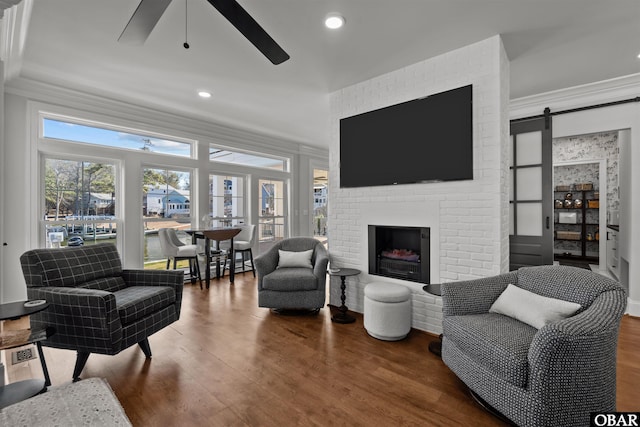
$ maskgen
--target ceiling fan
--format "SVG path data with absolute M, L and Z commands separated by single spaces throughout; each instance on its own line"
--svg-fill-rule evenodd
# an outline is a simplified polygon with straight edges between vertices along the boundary
M 275 65 L 279 64 L 291 58 L 269 35 L 236 0 L 206 0 L 216 9 L 262 53 Z M 141 0 L 138 6 L 119 38 L 119 42 L 138 44 L 143 44 L 172 0 Z

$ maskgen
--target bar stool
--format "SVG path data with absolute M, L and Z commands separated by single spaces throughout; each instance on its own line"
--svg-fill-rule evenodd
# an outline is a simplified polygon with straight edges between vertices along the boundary
M 177 268 L 177 261 L 184 260 L 188 260 L 189 264 L 189 271 L 192 284 L 195 284 L 196 278 L 200 283 L 200 287 L 202 290 L 202 281 L 197 254 L 197 245 L 194 244 L 188 245 L 182 242 L 177 235 L 175 229 L 169 228 L 160 228 L 158 232 L 162 253 L 167 259 L 166 269 L 169 269 L 171 259 L 173 259 L 173 269 Z
M 254 262 L 252 252 L 252 248 L 255 244 L 257 233 L 257 227 L 254 225 L 245 225 L 240 227 L 241 229 L 240 233 L 234 238 L 234 250 L 235 254 L 241 253 L 242 257 L 242 272 L 245 272 L 245 263 L 247 259 L 247 253 L 251 264 L 251 271 L 253 272 L 253 276 L 256 277 Z M 220 242 L 220 247 L 227 250 L 231 247 L 229 241 Z M 224 266 L 226 270 L 226 258 L 225 260 Z M 235 260 L 231 261 L 235 263 Z M 224 275 L 224 268 L 223 273 Z

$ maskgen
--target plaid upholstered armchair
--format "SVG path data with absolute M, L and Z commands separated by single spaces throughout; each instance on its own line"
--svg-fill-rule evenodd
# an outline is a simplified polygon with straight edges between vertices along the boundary
M 77 248 L 37 249 L 28 251 L 21 256 L 20 260 L 27 287 L 28 299 L 46 299 L 50 304 L 47 310 L 31 315 L 32 328 L 53 326 L 57 332 L 42 344 L 47 346 L 77 351 L 77 358 L 72 378 L 77 382 L 90 353 L 114 355 L 135 344 L 139 345 L 148 359 L 152 355 L 147 337 L 179 319 L 182 297 L 183 271 L 133 270 L 123 270 L 116 247 L 109 242 Z
M 589 426 L 590 412 L 616 411 L 616 353 L 619 325 L 626 306 L 626 293 L 618 283 L 588 270 L 563 266 L 523 267 L 517 271 L 482 279 L 442 284 L 443 338 L 442 357 L 445 364 L 484 402 L 519 426 Z

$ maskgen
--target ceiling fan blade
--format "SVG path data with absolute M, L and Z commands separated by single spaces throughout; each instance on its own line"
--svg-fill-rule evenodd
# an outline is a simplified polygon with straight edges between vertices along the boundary
M 291 58 L 269 35 L 236 0 L 207 0 L 214 7 L 238 30 L 263 54 L 275 65 L 279 64 Z
M 135 44 L 143 44 L 146 40 L 168 6 L 172 0 L 141 0 L 137 8 L 118 39 L 119 42 Z

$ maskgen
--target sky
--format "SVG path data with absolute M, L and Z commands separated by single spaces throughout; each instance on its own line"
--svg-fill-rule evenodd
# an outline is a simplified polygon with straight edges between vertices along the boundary
M 44 118 L 44 137 L 92 144 L 134 150 L 147 150 L 151 152 L 174 155 L 184 157 L 191 157 L 192 144 L 119 131 L 71 123 Z
M 46 118 L 43 121 L 43 133 L 45 138 L 57 139 L 132 150 L 146 150 L 151 152 L 184 157 L 191 157 L 193 145 L 187 142 L 176 141 L 116 130 L 84 125 Z M 210 155 L 210 160 L 225 163 L 238 164 L 284 171 L 287 167 L 285 159 L 267 157 L 260 155 L 217 149 L 213 149 Z

